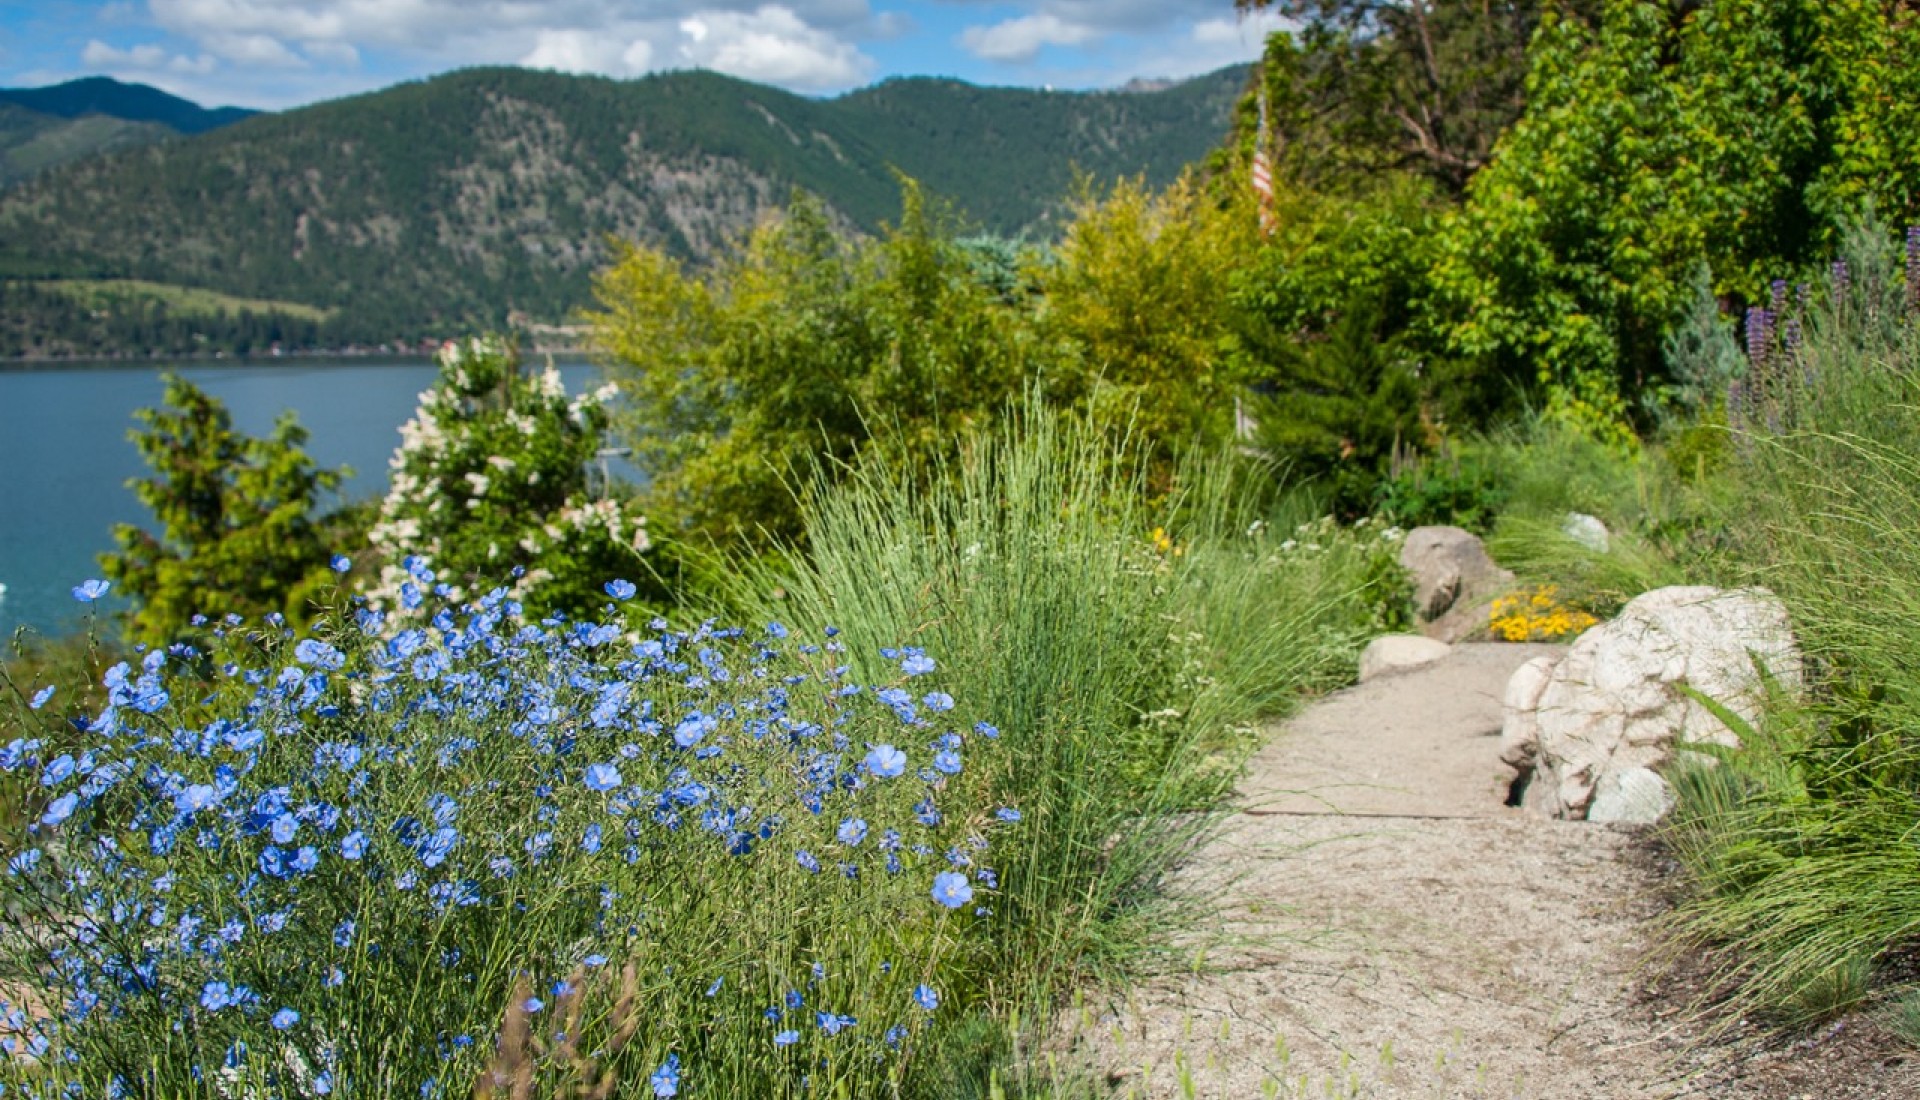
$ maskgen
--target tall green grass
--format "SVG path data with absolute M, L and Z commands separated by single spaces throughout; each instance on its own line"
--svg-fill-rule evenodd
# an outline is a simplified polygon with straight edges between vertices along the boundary
M 1891 254 L 1870 235 L 1857 235 L 1851 261 L 1825 294 L 1799 317 L 1800 340 L 1756 364 L 1737 400 L 1728 479 L 1739 489 L 1739 505 L 1724 524 L 1748 580 L 1769 586 L 1787 603 L 1814 676 L 1804 699 L 1780 699 L 1717 768 L 1683 770 L 1676 778 L 1681 801 L 1667 835 L 1697 889 L 1679 919 L 1689 937 L 1729 946 L 1722 971 L 1739 1007 L 1766 1009 L 1788 1023 L 1820 1019 L 1859 1003 L 1874 972 L 1920 944 L 1920 664 L 1920 540 L 1920 326 L 1905 308 Z
M 1174 495 L 1150 502 L 1130 451 L 1073 419 L 1033 407 L 977 439 L 953 466 L 929 477 L 872 465 L 805 502 L 807 552 L 796 569 L 745 568 L 733 598 L 802 621 L 830 621 L 843 631 L 852 654 L 868 654 L 885 641 L 904 641 L 941 654 L 955 695 L 1004 731 L 996 788 L 1030 817 L 1018 851 L 1000 850 L 1003 883 L 988 973 L 1000 1005 L 1041 1005 L 1077 981 L 1121 978 L 1199 915 L 1164 886 L 1169 873 L 1206 838 L 1254 740 L 1249 724 L 1350 673 L 1353 654 L 1369 631 L 1393 547 L 1375 535 L 1269 516 L 1227 459 L 1188 466 Z

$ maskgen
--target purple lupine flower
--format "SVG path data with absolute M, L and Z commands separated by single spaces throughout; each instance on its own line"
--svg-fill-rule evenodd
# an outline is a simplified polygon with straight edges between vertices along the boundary
M 1756 371 L 1765 367 L 1772 340 L 1773 317 L 1767 310 L 1757 307 L 1749 307 L 1746 316 L 1746 349 L 1750 363 Z
M 1905 246 L 1906 266 L 1906 276 L 1909 304 L 1911 308 L 1920 310 L 1920 224 L 1908 227 Z

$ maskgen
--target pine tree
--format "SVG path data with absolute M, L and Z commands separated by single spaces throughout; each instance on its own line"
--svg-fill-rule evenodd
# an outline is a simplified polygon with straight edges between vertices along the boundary
M 128 482 L 158 523 L 158 536 L 129 523 L 115 527 L 118 552 L 101 555 L 104 570 L 137 604 L 125 624 L 134 640 L 161 645 L 189 631 L 194 615 L 282 613 L 296 623 L 306 619 L 312 600 L 326 581 L 328 556 L 313 515 L 321 494 L 339 487 L 349 471 L 318 468 L 303 449 L 308 436 L 291 412 L 283 413 L 268 438 L 254 438 L 235 431 L 225 405 L 177 375 L 167 375 L 164 406 L 135 413 L 141 427 L 129 433 L 153 475 Z

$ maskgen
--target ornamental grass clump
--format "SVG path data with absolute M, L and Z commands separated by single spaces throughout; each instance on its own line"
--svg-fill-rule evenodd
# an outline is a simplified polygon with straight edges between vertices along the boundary
M 308 636 L 231 619 L 200 648 L 152 649 L 106 673 L 107 706 L 84 720 L 78 748 L 50 727 L 0 748 L 0 766 L 39 792 L 32 822 L 6 852 L 0 892 L 13 918 L 0 942 L 0 987 L 8 1001 L 0 1080 L 38 1096 L 437 1096 L 612 1091 L 637 1096 L 943 1095 L 915 1057 L 932 1026 L 980 998 L 980 942 L 996 909 L 1001 838 L 1025 830 L 1020 811 L 988 797 L 1001 746 L 992 725 L 961 720 L 940 659 L 919 647 L 872 655 L 858 678 L 832 629 L 806 639 L 775 623 L 755 630 L 630 625 L 619 612 L 633 585 L 613 581 L 600 621 L 528 620 L 504 588 L 460 605 L 416 558 L 408 579 L 428 596 L 417 627 L 366 606 Z
M 1119 978 L 1167 949 L 1171 935 L 1203 925 L 1206 897 L 1163 890 L 1166 875 L 1208 835 L 1256 737 L 1253 723 L 1284 710 L 1308 690 L 1347 677 L 1390 576 L 1394 534 L 1314 523 L 1281 542 L 1250 487 L 1268 479 L 1236 478 L 1233 460 L 1188 463 L 1172 496 L 1150 499 L 1139 454 L 1087 419 L 1058 414 L 1034 399 L 975 436 L 934 476 L 869 464 L 804 499 L 806 550 L 787 565 L 743 569 L 739 603 L 805 619 L 832 616 L 858 654 L 903 637 L 941 654 L 955 692 L 1007 730 L 991 768 L 994 788 L 1026 814 L 1029 825 L 997 849 L 1003 881 L 989 944 L 993 995 L 1002 1005 L 1040 1004 L 1085 978 Z
M 1749 375 L 1729 394 L 1730 476 L 1741 490 L 1728 541 L 1747 569 L 1745 580 L 1776 592 L 1790 612 L 1812 682 L 1805 698 L 1775 698 L 1760 721 L 1740 730 L 1742 748 L 1716 754 L 1722 766 L 1677 773 L 1678 804 L 1667 837 L 1697 887 L 1680 920 L 1690 938 L 1730 946 L 1722 975 L 1737 992 L 1735 1007 L 1769 1009 L 1783 1022 L 1803 1022 L 1857 1002 L 1874 981 L 1906 973 L 1920 923 L 1920 849 L 1914 842 L 1920 806 L 1920 683 L 1911 655 L 1920 650 L 1920 558 L 1912 534 L 1920 524 L 1920 320 L 1913 307 L 1920 276 L 1878 231 L 1866 226 L 1851 234 L 1848 262 L 1834 265 L 1823 289 L 1777 294 L 1776 317 L 1754 327 Z

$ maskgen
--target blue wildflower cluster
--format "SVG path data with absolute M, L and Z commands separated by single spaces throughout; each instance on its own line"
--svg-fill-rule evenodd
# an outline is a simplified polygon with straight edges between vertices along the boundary
M 700 1077 L 814 1088 L 885 1079 L 945 1002 L 965 993 L 967 945 L 983 929 L 997 884 L 988 837 L 1021 817 L 989 800 L 975 760 L 996 747 L 992 726 L 954 724 L 955 700 L 925 683 L 937 665 L 921 650 L 885 651 L 880 682 L 863 682 L 832 632 L 808 642 L 784 628 L 671 630 L 660 620 L 634 630 L 610 601 L 602 622 L 528 621 L 505 589 L 463 606 L 430 604 L 431 577 L 413 577 L 421 603 L 403 622 L 360 604 L 351 619 L 298 639 L 275 623 L 222 625 L 205 650 L 176 645 L 107 672 L 107 706 L 77 724 L 0 746 L 0 765 L 42 793 L 24 842 L 7 856 L 0 892 L 22 923 L 0 948 L 0 987 L 14 992 L 2 1045 L 34 1060 L 0 1059 L 0 1076 L 40 1096 L 69 1081 L 89 1095 L 169 1092 L 171 1072 L 276 1096 L 466 1093 L 484 1069 L 513 990 L 543 1048 L 615 1059 L 599 1069 L 660 1096 L 700 1093 Z M 632 983 L 623 995 L 605 975 L 625 969 Z M 634 592 L 619 580 L 606 586 L 613 602 Z

